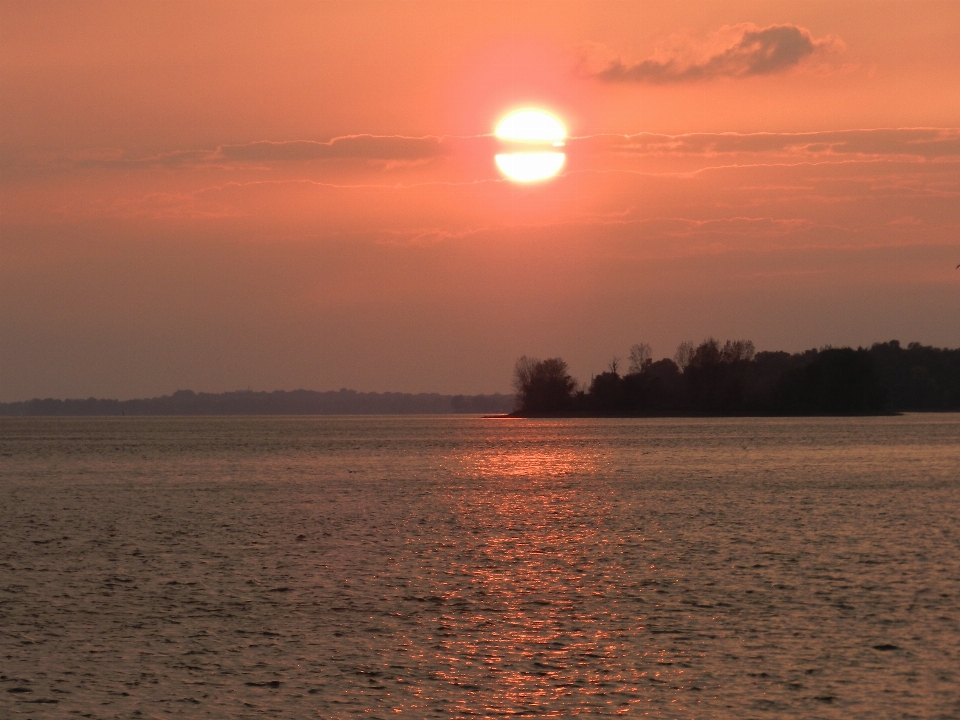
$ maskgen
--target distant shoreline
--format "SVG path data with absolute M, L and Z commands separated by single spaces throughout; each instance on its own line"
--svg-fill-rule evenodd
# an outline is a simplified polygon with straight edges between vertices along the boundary
M 183 390 L 161 397 L 125 400 L 103 399 L 38 399 L 0 404 L 0 417 L 83 417 L 232 416 L 405 415 L 486 414 L 511 412 L 514 408 L 515 396 L 506 394 L 450 395 L 435 393 L 368 393 L 342 389 L 338 391 L 314 391 L 304 390 L 264 392 L 242 391 L 219 393 L 199 393 Z
M 779 418 L 844 418 L 895 417 L 907 415 L 927 415 L 960 414 L 959 410 L 916 410 L 873 413 L 814 413 L 798 414 L 776 413 L 742 413 L 736 414 L 676 413 L 622 414 L 579 413 L 535 414 L 466 412 L 462 411 L 382 412 L 333 412 L 263 413 L 251 412 L 219 413 L 158 413 L 146 414 L 124 413 L 118 414 L 96 413 L 79 414 L 59 413 L 11 413 L 0 410 L 0 420 L 9 419 L 55 418 L 70 419 L 131 419 L 170 418 L 296 418 L 349 417 L 435 417 L 453 416 L 474 417 L 492 420 L 564 420 L 587 419 L 709 419 L 760 418 L 774 419 Z

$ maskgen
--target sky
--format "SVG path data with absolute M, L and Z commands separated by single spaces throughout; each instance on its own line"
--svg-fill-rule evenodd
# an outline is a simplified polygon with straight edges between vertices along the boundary
M 960 87 L 960 2 L 759 1 L 423 2 L 257 2 L 53 3 L 0 1 L 0 402 L 43 397 L 147 397 L 173 392 L 294 389 L 470 393 L 508 391 L 517 357 L 562 357 L 582 382 L 643 341 L 657 358 L 672 356 L 678 342 L 709 337 L 752 339 L 759 351 L 899 341 L 960 347 Z M 494 127 L 508 111 L 526 106 L 549 110 L 567 126 L 566 163 L 556 178 L 535 184 L 513 184 L 496 170 Z

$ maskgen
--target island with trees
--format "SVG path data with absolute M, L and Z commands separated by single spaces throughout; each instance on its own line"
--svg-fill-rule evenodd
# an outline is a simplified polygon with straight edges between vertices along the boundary
M 650 346 L 642 342 L 631 347 L 626 373 L 620 374 L 621 360 L 612 359 L 607 370 L 593 377 L 588 384 L 581 385 L 570 375 L 567 364 L 560 358 L 536 359 L 521 356 L 514 369 L 515 409 L 512 416 L 705 416 L 768 415 L 876 415 L 910 411 L 960 411 L 960 349 L 943 349 L 912 343 L 903 348 L 898 341 L 874 344 L 870 348 L 828 347 L 798 353 L 756 352 L 752 341 L 737 340 L 721 343 L 711 337 L 698 345 L 688 342 L 681 343 L 672 359 L 653 360 Z

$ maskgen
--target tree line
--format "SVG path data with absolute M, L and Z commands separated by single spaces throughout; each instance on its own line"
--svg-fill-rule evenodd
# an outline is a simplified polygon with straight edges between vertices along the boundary
M 651 347 L 644 342 L 631 347 L 626 373 L 621 374 L 621 360 L 614 358 L 607 369 L 582 386 L 570 375 L 567 364 L 560 358 L 541 360 L 521 356 L 514 369 L 515 415 L 861 415 L 908 411 L 960 411 L 960 349 L 943 349 L 912 343 L 903 348 L 897 340 L 856 349 L 827 347 L 798 353 L 756 351 L 751 340 L 729 340 L 723 343 L 710 337 L 698 345 L 682 342 L 673 357 L 653 361 Z

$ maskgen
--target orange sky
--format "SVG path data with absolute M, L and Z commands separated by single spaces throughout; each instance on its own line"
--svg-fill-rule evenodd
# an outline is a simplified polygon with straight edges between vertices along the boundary
M 902 340 L 960 347 L 960 129 L 960 2 L 482 2 L 56 3 L 0 2 L 0 401 L 45 397 L 137 397 L 187 388 L 206 391 L 295 388 L 463 392 L 507 391 L 517 356 L 563 356 L 583 381 L 637 341 L 650 342 L 656 357 L 672 355 L 678 342 L 712 335 L 752 339 L 761 350 Z M 530 103 L 556 111 L 571 130 L 565 173 L 544 185 L 520 186 L 502 180 L 493 163 L 492 127 L 505 110 Z

